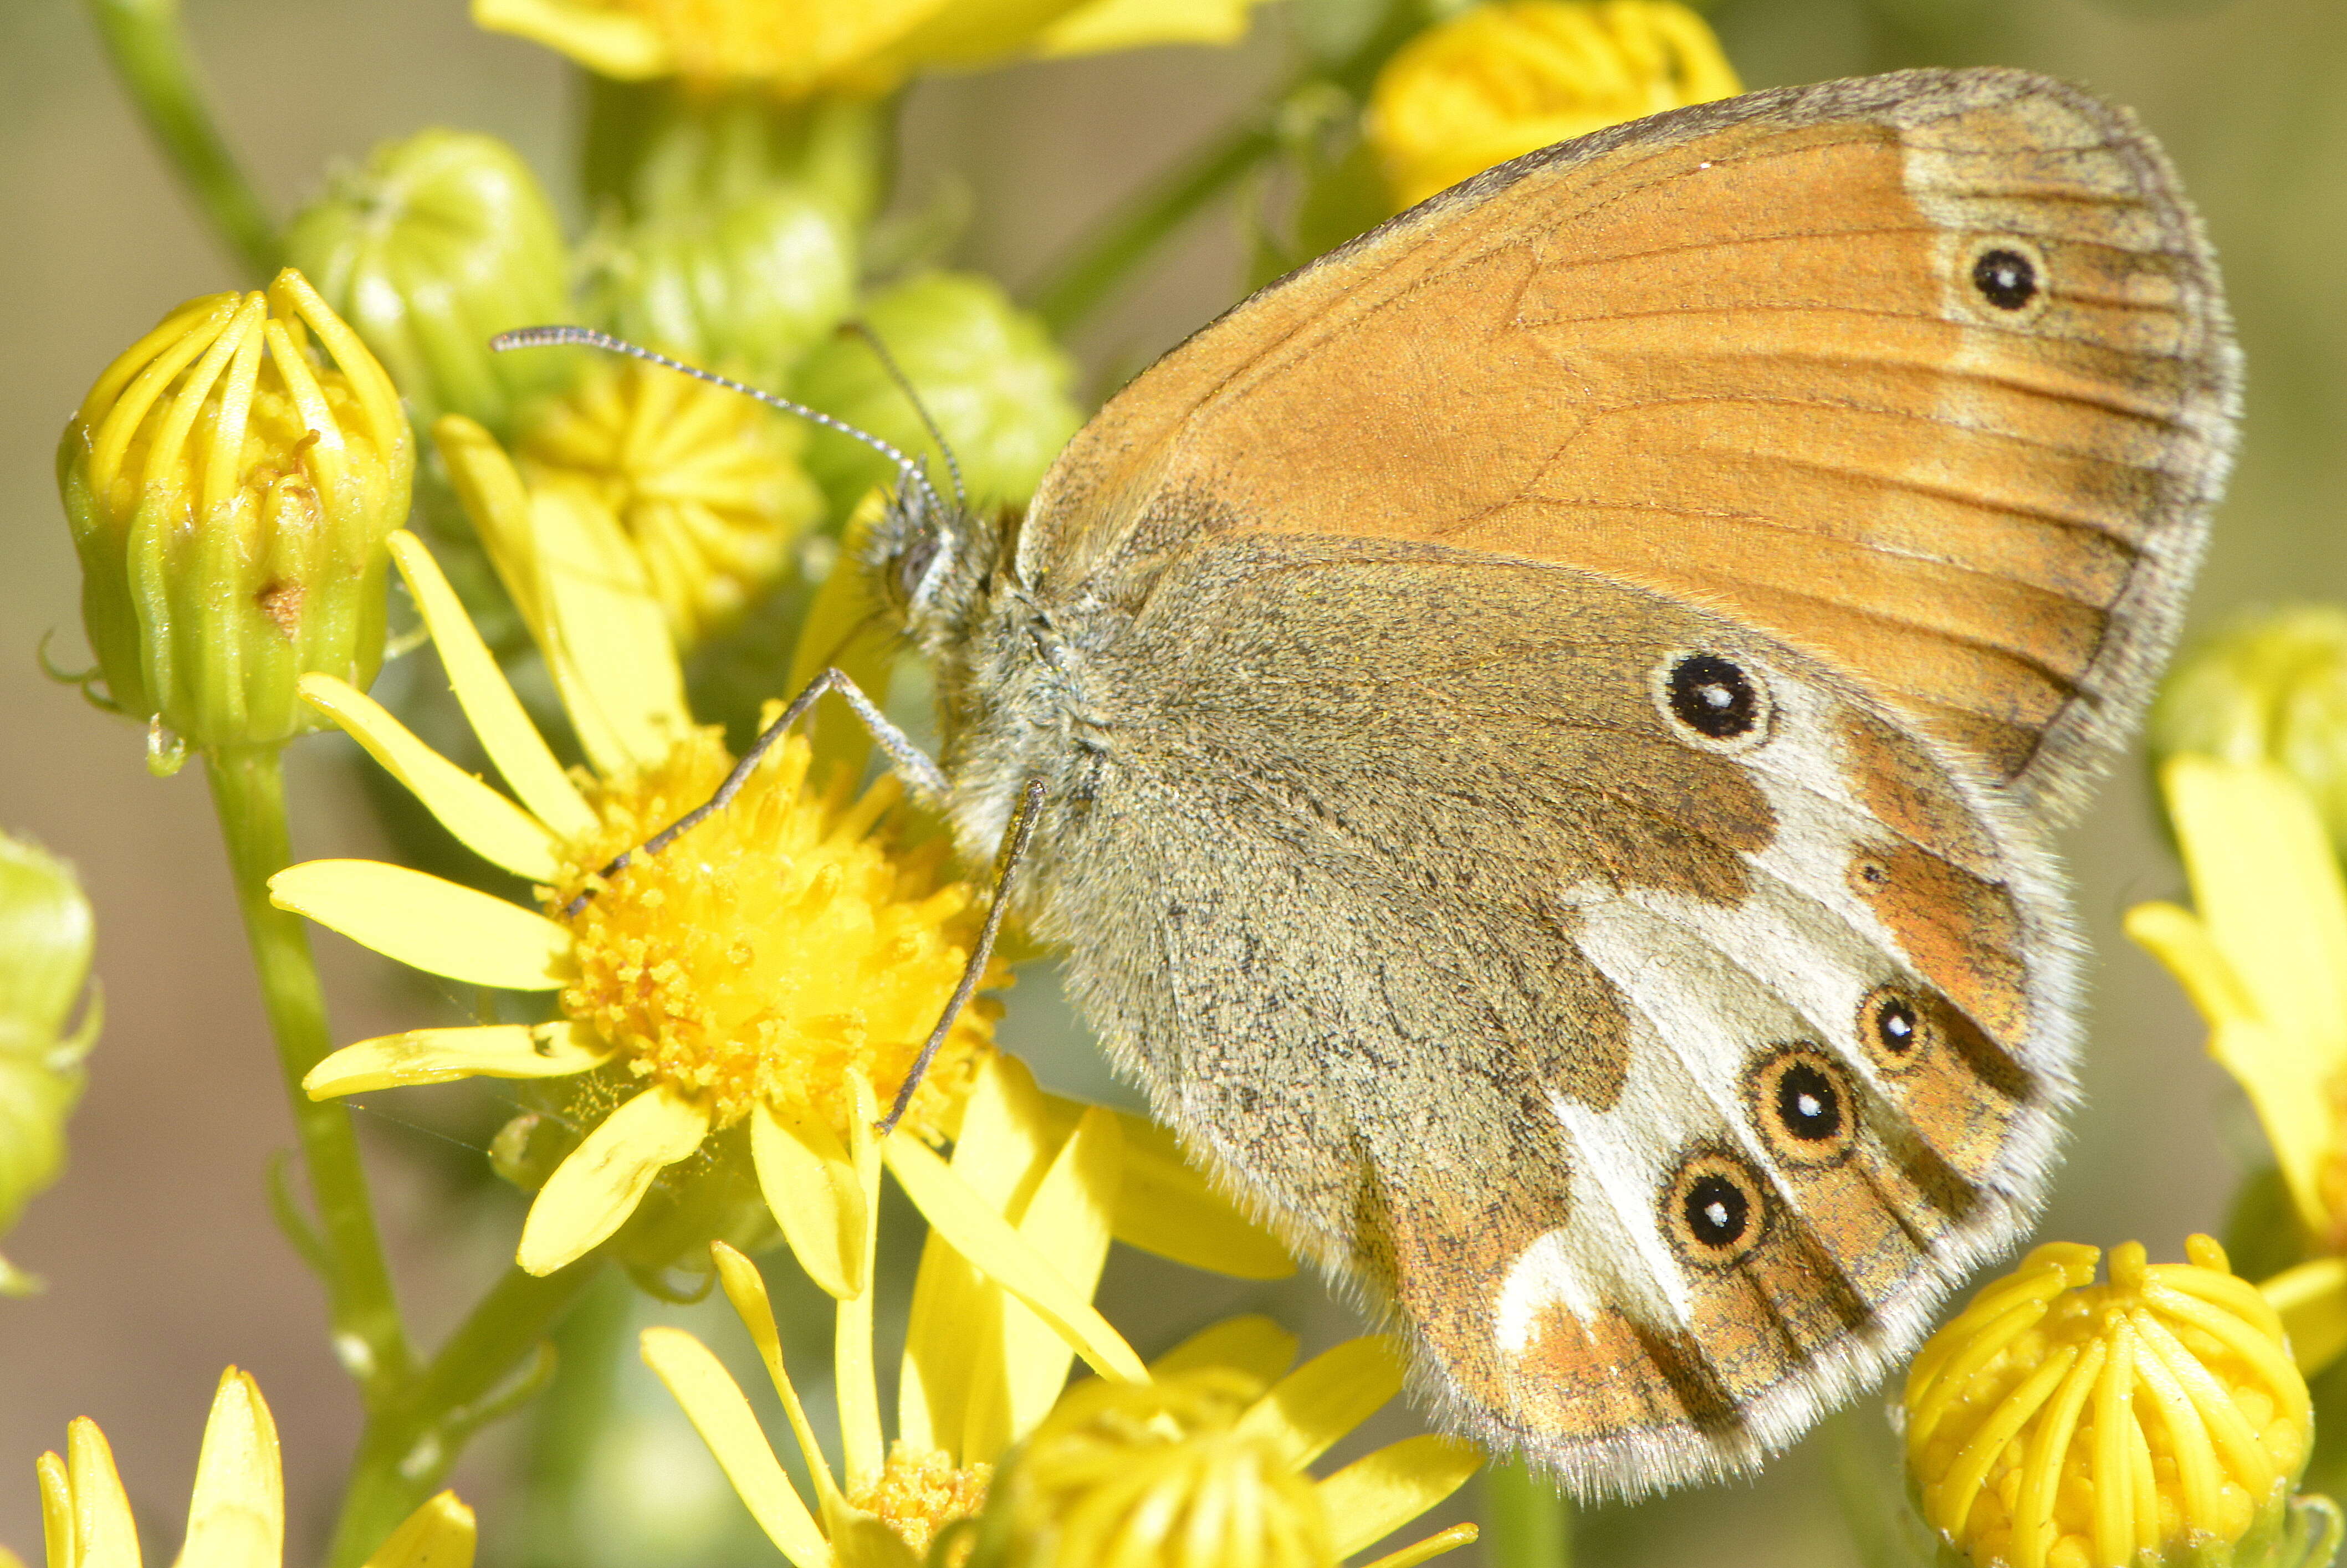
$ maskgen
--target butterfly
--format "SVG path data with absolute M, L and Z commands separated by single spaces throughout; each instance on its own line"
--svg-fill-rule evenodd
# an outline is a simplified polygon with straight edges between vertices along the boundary
M 1118 1066 L 1241 1204 L 1395 1321 L 1443 1423 L 1594 1495 L 1625 1495 L 1751 1468 L 1914 1346 L 1951 1286 L 2028 1225 L 2048 1179 L 2073 1082 L 2081 948 L 2050 843 L 2137 717 L 2171 641 L 2228 462 L 2239 371 L 2213 258 L 2167 159 L 2125 110 L 2026 72 L 1921 71 L 1748 95 L 1620 126 L 1495 167 L 1253 295 L 1143 372 L 1072 439 L 1022 515 L 971 516 L 905 491 L 874 537 L 866 565 L 936 671 L 950 811 L 967 850 L 990 853 L 1034 781 L 1040 804 L 1013 906 L 1064 952 L 1067 989 Z
M 1073 437 L 1022 513 L 948 507 L 911 466 L 859 563 L 937 675 L 941 753 L 897 761 L 941 792 L 967 854 L 1022 853 L 1004 904 L 1063 950 L 1066 988 L 1115 1062 L 1236 1201 L 1395 1324 L 1440 1421 L 1594 1496 L 1633 1494 L 1751 1469 L 1914 1347 L 1953 1284 L 2028 1226 L 2050 1175 L 2074 1081 L 2081 949 L 2051 842 L 2138 717 L 2168 648 L 2228 466 L 2240 370 L 2212 256 L 2166 158 L 2127 112 L 2040 76 L 2000 69 L 1914 72 L 1758 93 L 1622 125 L 1497 166 L 1254 294 L 1143 372 Z

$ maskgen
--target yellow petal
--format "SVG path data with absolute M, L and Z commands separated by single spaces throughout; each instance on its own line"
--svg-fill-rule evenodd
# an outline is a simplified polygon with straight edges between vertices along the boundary
M 1152 1375 L 1161 1381 L 1180 1373 L 1206 1367 L 1227 1366 L 1246 1373 L 1269 1385 L 1280 1378 L 1292 1365 L 1301 1339 L 1268 1317 L 1246 1315 L 1221 1321 L 1194 1335 L 1151 1363 Z
M 783 1360 L 778 1329 L 762 1276 L 753 1264 L 736 1249 L 721 1241 L 712 1244 L 712 1250 L 728 1300 L 750 1332 L 794 1430 L 794 1434 L 815 1482 L 818 1500 L 827 1513 L 832 1508 L 837 1491 L 829 1465 Z
M 627 1220 L 661 1170 L 692 1154 L 708 1131 L 708 1112 L 666 1084 L 643 1091 L 616 1110 L 562 1162 L 534 1201 L 525 1224 L 516 1262 L 528 1272 L 543 1276 L 574 1261 L 613 1234 Z
M 477 1523 L 474 1512 L 451 1491 L 443 1491 L 415 1510 L 365 1561 L 364 1568 L 471 1568 L 477 1548 Z
M 858 506 L 843 532 L 835 563 L 808 610 L 794 650 L 785 692 L 795 696 L 828 666 L 842 669 L 873 702 L 885 705 L 901 641 L 887 623 L 883 606 L 860 564 L 872 528 L 885 512 L 886 493 L 876 489 Z M 870 734 L 855 713 L 835 699 L 820 703 L 805 723 L 812 753 L 807 776 L 820 784 L 842 765 L 860 776 L 872 747 Z
M 599 821 L 531 722 L 437 565 L 415 535 L 400 529 L 390 537 L 390 549 L 425 622 L 458 702 L 487 755 L 523 804 L 558 836 L 569 841 L 589 838 L 599 830 Z
M 2163 779 L 2201 918 L 2265 1021 L 2318 1057 L 2326 1077 L 2347 1064 L 2347 892 L 2317 812 L 2301 786 L 2275 765 L 2221 763 L 2188 754 L 2173 758 L 2163 770 Z
M 67 1466 L 75 1551 L 79 1568 L 139 1568 L 140 1555 L 133 1518 L 107 1440 L 95 1423 L 83 1417 L 69 1425 Z
M 1048 58 L 1171 44 L 1232 45 L 1243 38 L 1247 29 L 1251 0 L 1089 0 L 1042 29 L 1035 52 Z
M 1459 1523 L 1412 1544 L 1363 1564 L 1360 1568 L 1411 1568 L 1465 1545 L 1473 1543 L 1480 1538 L 1479 1527 L 1472 1523 Z
M 272 901 L 413 968 L 477 985 L 524 991 L 557 989 L 573 974 L 570 933 L 549 919 L 492 896 L 405 867 L 363 860 L 318 860 L 279 871 L 270 881 Z
M 994 1458 L 993 1454 L 965 1454 L 958 1448 L 980 1374 L 999 1386 L 1002 1374 L 999 1356 L 985 1348 L 999 1342 L 1002 1293 L 934 1229 L 926 1240 L 916 1279 L 899 1380 L 897 1438 L 915 1448 L 943 1450 L 960 1463 Z M 1056 1143 L 1044 1098 L 1022 1062 L 998 1052 L 982 1066 L 966 1102 L 954 1152 L 953 1171 L 999 1212 L 1008 1211 L 1022 1189 L 1038 1177 Z M 1006 1398 L 990 1389 L 984 1399 Z
M 2127 911 L 2123 923 L 2127 935 L 2156 958 L 2169 970 L 2212 1028 L 2228 1020 L 2258 1019 L 2256 1003 L 2201 921 L 2187 909 L 2164 900 L 2137 905 Z
M 1088 1300 L 1096 1289 L 1108 1251 L 1110 1217 L 1116 1204 L 1122 1150 L 1118 1117 L 1108 1109 L 1092 1107 L 1064 1143 L 1019 1217 L 1017 1232 L 1076 1294 Z M 1060 1334 L 1026 1307 L 1015 1302 L 1003 1304 L 999 1342 L 1001 1376 L 979 1382 L 973 1394 L 997 1393 L 999 1397 L 975 1400 L 966 1418 L 961 1451 L 968 1454 L 1000 1453 L 1029 1434 L 1051 1409 L 1066 1383 L 1073 1354 Z
M 564 870 L 550 830 L 499 793 L 441 756 L 364 693 L 332 676 L 312 672 L 297 682 L 302 696 L 353 736 L 458 839 L 491 863 L 535 883 L 552 883 Z
M 676 67 L 666 37 L 654 24 L 634 13 L 610 6 L 567 4 L 562 0 L 473 0 L 472 18 L 479 27 L 525 37 L 564 54 L 600 75 L 633 81 L 668 74 Z
M 832 1554 L 814 1518 L 779 1465 L 746 1399 L 715 1357 L 692 1336 L 671 1327 L 645 1328 L 641 1337 L 642 1358 L 681 1405 L 760 1526 L 794 1568 L 832 1568 Z
M 566 1076 L 587 1071 L 610 1059 L 615 1049 L 584 1026 L 571 1022 L 413 1030 L 359 1042 L 332 1053 L 307 1074 L 302 1086 L 313 1100 L 385 1088 L 449 1081 L 472 1076 L 522 1080 Z
M 2347 1258 L 2332 1255 L 2311 1259 L 2265 1280 L 2258 1288 L 2281 1317 L 2293 1358 L 2301 1373 L 2310 1378 L 2327 1367 L 2347 1348 Z
M 962 1255 L 1041 1317 L 1090 1364 L 1104 1375 L 1130 1381 L 1146 1380 L 1147 1369 L 1125 1341 L 1010 1224 L 936 1154 L 910 1138 L 891 1136 L 884 1147 L 888 1168 L 928 1220 Z
M 4 1545 L 0 1545 L 0 1568 L 26 1568 L 22 1559 Z
M 1300 1467 L 1312 1460 L 1401 1391 L 1405 1368 L 1397 1348 L 1384 1336 L 1365 1336 L 1331 1348 L 1279 1380 L 1242 1418 L 1239 1430 L 1275 1440 L 1286 1461 Z
M 1450 1495 L 1481 1467 L 1485 1457 L 1480 1450 L 1459 1440 L 1424 1434 L 1374 1451 L 1322 1481 L 1317 1487 L 1331 1525 L 1337 1557 L 1343 1557 L 1368 1546 Z
M 1122 1181 L 1112 1227 L 1115 1240 L 1194 1267 L 1243 1278 L 1276 1280 L 1296 1273 L 1296 1260 L 1274 1236 L 1253 1223 L 1187 1162 L 1172 1132 L 1148 1118 L 1119 1112 L 1125 1142 Z M 1055 1128 L 1071 1127 L 1085 1108 L 1081 1102 L 1052 1095 L 1047 1098 Z
M 583 748 L 599 772 L 609 777 L 624 777 L 659 765 L 691 724 L 682 680 L 663 608 L 648 583 L 642 561 L 610 507 L 584 484 L 555 482 L 540 485 L 531 495 L 529 513 L 544 618 L 533 627 Z
M 842 1442 L 844 1480 L 848 1491 L 861 1496 L 878 1481 L 886 1459 L 874 1348 L 874 1293 L 870 1290 L 837 1302 L 835 1309 L 834 1385 Z M 850 1156 L 861 1190 L 866 1216 L 860 1271 L 867 1281 L 873 1278 L 882 1153 L 874 1128 L 879 1114 L 871 1083 L 861 1072 L 850 1072 L 847 1082 L 853 1099 Z M 912 1133 L 891 1134 L 888 1143 L 914 1143 Z
M 199 1460 L 185 1542 L 175 1568 L 275 1568 L 282 1558 L 283 1492 L 278 1435 L 267 1407 L 251 1378 L 231 1367 L 222 1376 L 208 1419 Z
M 834 1530 L 833 1544 L 840 1568 L 920 1568 L 920 1563 L 902 1537 L 878 1517 L 857 1511 L 842 1509 Z
M 787 1114 L 772 1103 L 763 1103 L 750 1115 L 751 1149 L 762 1193 L 793 1254 L 812 1280 L 834 1297 L 843 1299 L 863 1294 L 870 1281 L 865 1267 L 865 1235 L 869 1223 L 861 1181 L 835 1132 L 821 1118 L 808 1114 Z
M 2321 1234 L 2329 1225 L 2321 1189 L 2321 1169 L 2335 1143 L 2336 1122 L 2330 1093 L 2331 1078 L 2321 1072 L 2306 1050 L 2278 1030 L 2256 1022 L 2236 1020 L 2218 1025 L 2209 1040 L 2209 1052 L 2239 1082 L 2258 1113 L 2300 1218 L 2312 1233 Z
M 36 1462 L 36 1474 L 43 1518 L 46 1568 L 79 1568 L 77 1543 L 75 1539 L 75 1510 L 71 1486 L 64 1461 L 55 1451 L 47 1451 Z M 138 1568 L 135 1559 L 125 1568 Z

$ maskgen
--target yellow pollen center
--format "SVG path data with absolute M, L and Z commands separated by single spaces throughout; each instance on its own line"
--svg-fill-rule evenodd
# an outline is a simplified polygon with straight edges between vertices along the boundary
M 854 1111 L 848 1074 L 863 1074 L 881 1105 L 889 1103 L 958 980 L 978 923 L 969 886 L 942 878 L 943 843 L 904 853 L 874 829 L 901 793 L 887 777 L 853 801 L 846 778 L 820 796 L 805 787 L 809 751 L 795 736 L 772 752 L 737 796 L 656 856 L 638 856 L 571 920 L 580 976 L 562 995 L 562 1011 L 619 1046 L 633 1076 L 676 1087 L 709 1106 L 714 1128 L 734 1124 L 760 1102 L 817 1114 L 845 1135 Z M 549 900 L 552 913 L 587 883 L 586 868 L 602 865 L 711 797 L 733 764 L 712 728 L 686 738 L 661 766 L 628 784 L 602 785 L 596 799 L 604 832 L 575 855 L 579 873 Z M 907 1123 L 933 1140 L 989 1050 L 999 1004 L 982 996 L 963 1011 L 912 1101 Z
M 892 1447 L 881 1474 L 866 1488 L 848 1495 L 849 1504 L 879 1518 L 899 1535 L 917 1554 L 926 1553 L 935 1533 L 948 1523 L 978 1514 L 984 1507 L 993 1473 L 992 1466 L 982 1461 L 957 1469 L 944 1452 L 912 1449 L 900 1440 Z

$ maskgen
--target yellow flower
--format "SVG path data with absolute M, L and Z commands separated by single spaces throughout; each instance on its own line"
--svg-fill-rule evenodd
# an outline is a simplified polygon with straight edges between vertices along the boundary
M 372 680 L 384 653 L 385 538 L 408 508 L 413 459 L 408 426 L 391 379 L 298 272 L 285 271 L 266 292 L 214 295 L 185 303 L 107 369 L 67 426 L 59 451 L 59 481 L 84 570 L 84 619 L 114 706 L 150 725 L 159 772 L 177 764 L 159 744 L 164 727 L 199 746 L 277 743 L 318 726 L 295 696 L 296 676 L 321 671 L 360 684 Z
M 598 369 L 569 396 L 537 410 L 517 445 L 517 456 L 533 490 L 578 486 L 582 514 L 609 514 L 642 562 L 646 584 L 661 605 L 673 640 L 686 649 L 730 624 L 782 574 L 793 541 L 822 515 L 824 497 L 798 461 L 805 438 L 803 428 L 740 394 L 632 360 Z M 436 432 L 444 451 L 479 447 L 490 439 L 477 425 L 452 419 Z
M 1170 1444 L 1151 1426 L 1141 1447 L 1103 1456 L 1115 1471 L 1145 1476 L 1204 1538 L 1219 1481 L 1262 1481 L 1269 1491 L 1246 1500 L 1325 1547 L 1316 1564 L 1373 1542 L 1450 1494 L 1481 1462 L 1468 1445 L 1429 1436 L 1403 1440 L 1316 1482 L 1304 1468 L 1400 1389 L 1400 1361 L 1381 1337 L 1352 1341 L 1289 1373 L 1297 1341 L 1264 1317 L 1238 1318 L 1209 1330 L 1148 1367 L 1087 1302 L 1137 1180 L 1154 1188 L 1161 1132 L 1143 1122 L 1041 1095 L 1014 1060 L 997 1057 L 984 1069 L 948 1164 L 914 1144 L 889 1163 L 935 1224 L 922 1257 L 902 1357 L 895 1441 L 883 1432 L 868 1313 L 843 1319 L 834 1351 L 842 1461 L 835 1471 L 784 1370 L 773 1317 L 755 1268 L 728 1248 L 718 1251 L 721 1279 L 760 1349 L 815 1485 L 814 1508 L 790 1485 L 740 1390 L 701 1342 L 675 1328 L 647 1330 L 643 1355 L 681 1402 L 758 1522 L 794 1568 L 908 1568 L 948 1528 L 984 1542 L 990 1525 L 972 1527 L 1010 1455 L 1013 1489 L 1026 1495 L 1030 1465 L 1048 1477 L 1041 1498 L 1011 1512 L 1056 1522 L 1081 1488 L 1076 1448 L 1115 1446 L 1116 1417 L 1129 1400 L 1201 1417 Z M 1187 1250 L 1210 1266 L 1226 1266 L 1259 1243 L 1216 1232 L 1227 1221 L 1200 1207 Z M 1473 1537 L 1461 1528 L 1386 1561 L 1398 1568 Z M 1145 1195 L 1159 1225 L 1179 1223 L 1184 1205 Z M 1077 1355 L 1102 1377 L 1063 1389 Z M 1087 1566 L 1156 1558 L 1064 1558 Z M 1222 1564 L 1248 1559 L 1213 1554 L 1181 1560 Z
M 1903 1393 L 1908 1464 L 1926 1519 L 1949 1544 L 1983 1568 L 2133 1568 L 2171 1563 L 2206 1568 L 2327 1563 L 2338 1543 L 2339 1512 L 2324 1499 L 2291 1500 L 2311 1448 L 2311 1409 L 2304 1380 L 2291 1360 L 2280 1319 L 2256 1289 L 2231 1274 L 2221 1246 L 2198 1235 L 2187 1241 L 2188 1264 L 2147 1266 L 2144 1247 L 2132 1242 L 2113 1250 L 2108 1285 L 2094 1284 L 2097 1249 L 2069 1243 L 2037 1247 L 2015 1273 L 1987 1286 L 1917 1353 Z
M 278 1435 L 267 1405 L 251 1376 L 231 1367 L 223 1375 L 207 1419 L 179 1568 L 278 1568 L 282 1557 L 283 1495 Z M 132 1513 L 106 1439 L 95 1422 L 82 1417 L 69 1426 L 67 1457 L 46 1452 L 38 1462 L 48 1568 L 139 1568 L 140 1552 Z M 477 1538 L 473 1512 L 450 1491 L 443 1491 L 421 1505 L 368 1557 L 366 1568 L 470 1568 Z
M 1475 7 L 1423 33 L 1398 50 L 1377 77 L 1368 105 L 1367 136 L 1397 208 L 1410 205 L 1492 166 L 1547 145 L 1656 112 L 1735 95 L 1743 89 L 1706 23 L 1674 0 L 1503 0 Z
M 2260 1116 L 2307 1240 L 2335 1255 L 2347 1241 L 2347 890 L 2311 797 L 2292 775 L 2270 763 L 2223 762 L 2187 753 L 2169 759 L 2159 775 L 2191 884 L 2197 913 L 2163 901 L 2136 906 L 2126 917 L 2127 932 L 2169 968 L 2210 1026 L 2209 1052 L 2241 1085 Z M 2286 1315 L 2300 1364 L 2313 1371 L 2347 1346 L 2347 1260 L 2332 1255 L 2267 1283 Z
M 675 76 L 701 87 L 757 84 L 790 98 L 822 93 L 875 97 L 894 88 L 911 72 L 932 67 L 973 68 L 1026 56 L 1074 55 L 1167 43 L 1230 44 L 1245 34 L 1250 0 L 474 0 L 473 19 L 486 28 L 517 34 L 554 48 L 602 75 L 630 80 Z

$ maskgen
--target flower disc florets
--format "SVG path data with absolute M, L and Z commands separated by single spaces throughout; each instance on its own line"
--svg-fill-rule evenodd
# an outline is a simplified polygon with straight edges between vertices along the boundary
M 935 1450 L 919 1449 L 900 1440 L 892 1445 L 883 1470 L 868 1487 L 847 1494 L 849 1505 L 883 1520 L 917 1553 L 926 1553 L 936 1533 L 949 1522 L 976 1516 L 985 1504 L 994 1468 L 984 1460 L 957 1468 L 948 1454 Z
M 854 1115 L 848 1073 L 863 1074 L 884 1107 L 895 1094 L 958 982 L 976 932 L 975 897 L 967 883 L 940 880 L 944 842 L 894 853 L 871 832 L 902 791 L 886 777 L 856 799 L 844 777 L 820 796 L 804 788 L 810 753 L 795 737 L 773 752 L 735 798 L 658 856 L 639 856 L 572 919 L 579 978 L 561 994 L 563 1012 L 619 1046 L 636 1078 L 670 1085 L 708 1106 L 713 1130 L 739 1122 L 759 1103 L 810 1112 L 842 1132 Z M 632 781 L 603 786 L 595 800 L 603 834 L 579 853 L 579 878 L 554 895 L 555 909 L 587 885 L 586 875 L 711 797 L 733 764 L 713 727 L 686 737 L 662 766 Z M 911 1102 L 906 1123 L 933 1142 L 989 1051 L 999 1004 L 981 999 L 964 1009 Z

